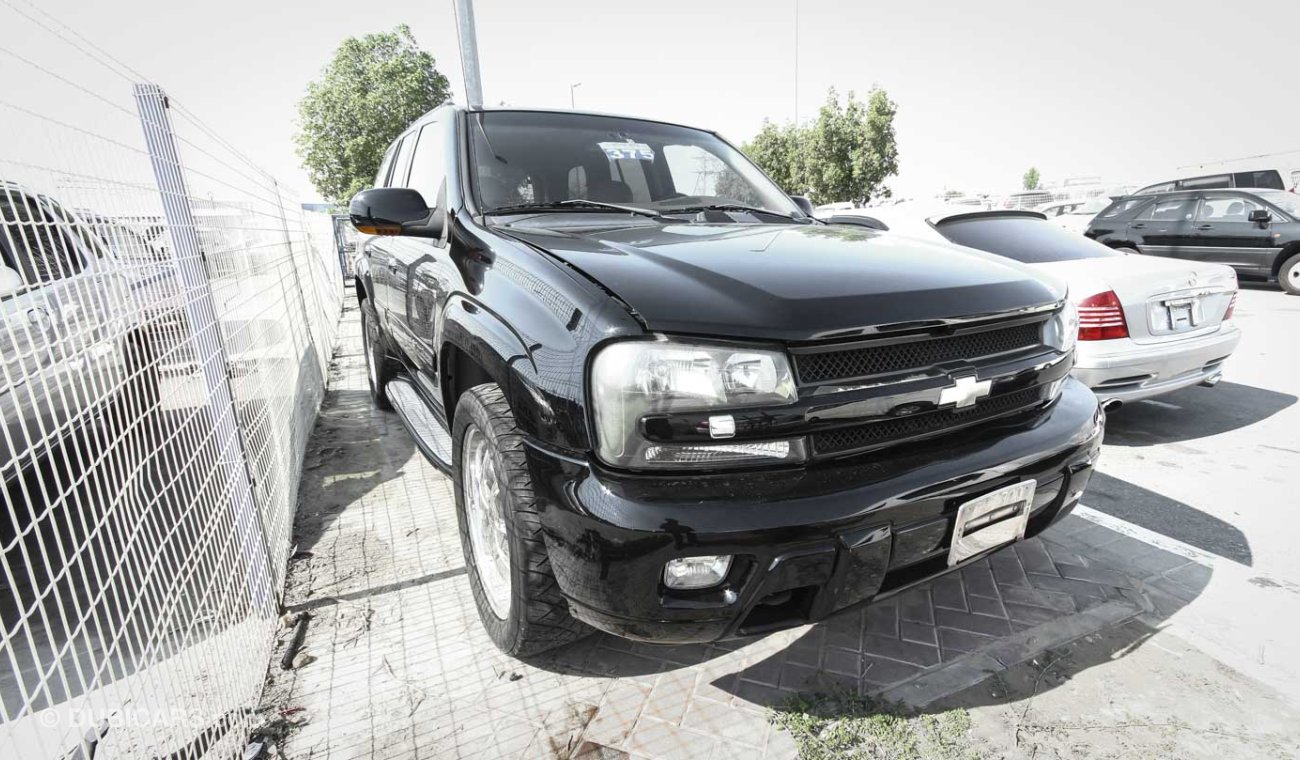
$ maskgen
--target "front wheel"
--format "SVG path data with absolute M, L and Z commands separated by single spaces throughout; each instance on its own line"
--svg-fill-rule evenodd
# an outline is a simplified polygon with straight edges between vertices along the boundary
M 386 385 L 397 375 L 397 363 L 387 356 L 384 346 L 384 341 L 379 325 L 377 313 L 370 299 L 366 298 L 361 305 L 361 320 L 363 343 L 368 381 L 372 399 L 377 408 L 388 411 L 393 408 L 386 394 Z
M 1292 295 L 1300 295 L 1300 252 L 1288 258 L 1282 265 L 1278 274 L 1279 283 L 1286 292 Z
M 525 460 L 523 439 L 501 387 L 490 382 L 470 389 L 461 396 L 454 415 L 453 436 L 454 479 L 458 524 L 471 588 L 482 624 L 495 645 L 505 653 L 519 657 L 539 653 L 578 639 L 590 630 L 571 616 L 553 574 L 543 540 L 537 502 Z

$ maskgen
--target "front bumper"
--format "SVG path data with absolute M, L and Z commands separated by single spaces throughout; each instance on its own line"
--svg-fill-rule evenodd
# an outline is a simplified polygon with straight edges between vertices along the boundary
M 550 563 L 573 614 L 595 627 L 628 638 L 667 643 L 705 642 L 807 623 L 945 572 L 953 520 L 960 503 L 1020 480 L 1036 479 L 1037 495 L 1026 535 L 1034 535 L 1069 512 L 1080 498 L 1100 449 L 1104 418 L 1095 396 L 1079 383 L 1068 380 L 1059 399 L 1048 408 L 923 443 L 796 469 L 747 473 L 634 476 L 610 472 L 530 446 L 528 452 Z M 664 564 L 676 556 L 734 554 L 731 572 L 721 586 L 694 592 L 671 591 L 661 583 Z
M 1092 343 L 1082 342 L 1078 346 L 1073 376 L 1092 389 L 1103 402 L 1114 401 L 1130 402 L 1167 393 L 1204 382 L 1219 375 L 1226 360 L 1235 349 L 1240 339 L 1240 330 L 1229 320 L 1217 331 L 1205 336 L 1162 344 L 1146 345 L 1127 339 Z

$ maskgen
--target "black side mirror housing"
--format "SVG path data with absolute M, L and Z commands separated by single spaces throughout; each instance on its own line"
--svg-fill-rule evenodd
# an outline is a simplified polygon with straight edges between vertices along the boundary
M 806 196 L 791 196 L 791 200 L 795 203 L 806 216 L 810 217 L 814 217 L 814 207 L 811 201 Z
M 1272 217 L 1269 211 L 1262 209 L 1256 209 L 1251 212 L 1248 218 L 1250 222 L 1260 224 L 1265 224 L 1271 221 Z
M 361 233 L 388 236 L 398 235 L 431 238 L 440 238 L 444 231 L 445 215 L 442 210 L 429 207 L 419 192 L 408 188 L 374 188 L 360 191 L 349 203 L 349 214 L 352 225 Z

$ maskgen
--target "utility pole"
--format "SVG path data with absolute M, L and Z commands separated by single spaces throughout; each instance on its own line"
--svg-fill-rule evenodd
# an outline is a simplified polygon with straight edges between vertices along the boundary
M 468 106 L 472 108 L 482 107 L 483 101 L 478 52 L 473 10 L 473 0 L 454 0 L 461 57 Z
M 794 0 L 794 121 L 797 128 L 799 121 L 799 0 Z
M 572 83 L 570 86 L 571 104 L 571 109 L 576 109 L 575 100 L 575 91 L 577 87 L 581 86 L 581 82 L 576 83 Z

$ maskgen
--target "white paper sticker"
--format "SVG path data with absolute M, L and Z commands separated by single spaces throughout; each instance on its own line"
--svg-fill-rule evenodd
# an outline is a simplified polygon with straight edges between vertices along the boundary
M 608 158 L 615 160 L 634 160 L 655 161 L 655 156 L 654 152 L 647 144 L 632 142 L 602 142 L 597 145 L 604 151 Z

